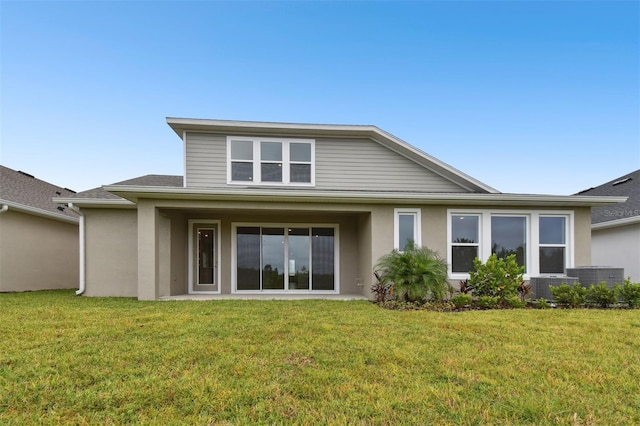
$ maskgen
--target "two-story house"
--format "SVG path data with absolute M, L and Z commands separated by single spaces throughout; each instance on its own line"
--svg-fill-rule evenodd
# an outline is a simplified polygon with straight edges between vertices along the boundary
M 395 248 L 402 251 L 409 241 L 437 250 L 449 262 L 449 276 L 453 284 L 467 277 L 474 258 L 514 253 L 526 270 L 525 278 L 547 274 L 563 275 L 568 267 L 590 264 L 590 208 L 624 200 L 599 197 L 503 194 L 374 126 L 297 124 L 170 118 L 166 120 L 184 145 L 184 176 L 149 175 L 56 199 L 81 212 L 81 279 L 79 292 L 89 296 L 133 296 L 143 300 L 185 295 L 267 295 L 271 297 L 371 297 L 374 267 L 380 257 Z

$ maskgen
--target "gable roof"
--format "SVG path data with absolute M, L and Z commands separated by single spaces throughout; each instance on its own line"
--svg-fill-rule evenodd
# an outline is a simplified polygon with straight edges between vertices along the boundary
M 84 205 L 95 203 L 103 205 L 111 204 L 120 206 L 124 204 L 132 204 L 132 203 L 106 190 L 103 186 L 64 196 L 59 196 L 55 198 L 55 202 L 60 203 L 81 203 Z M 122 181 L 112 184 L 112 186 L 140 186 L 152 188 L 157 187 L 183 187 L 183 176 L 173 175 L 162 175 L 150 174 Z
M 17 171 L 0 165 L 0 204 L 5 205 L 9 208 L 32 214 L 53 218 L 65 221 L 76 222 L 78 221 L 76 213 L 67 208 L 60 206 L 53 201 L 53 197 L 68 196 L 73 196 L 75 192 L 67 188 L 60 187 L 34 177 L 34 176 L 22 171 Z
M 600 227 L 613 224 L 622 225 L 628 223 L 634 223 L 640 220 L 640 169 L 600 185 L 580 192 L 575 195 L 600 196 L 628 196 L 627 201 L 604 207 L 596 207 L 592 209 L 592 225 L 602 224 Z
M 291 136 L 314 137 L 341 137 L 368 138 L 397 153 L 473 193 L 500 193 L 497 190 L 458 170 L 387 132 L 373 125 L 348 125 L 264 122 L 182 118 L 167 117 L 167 123 L 182 140 L 185 131 L 222 133 L 228 135 Z

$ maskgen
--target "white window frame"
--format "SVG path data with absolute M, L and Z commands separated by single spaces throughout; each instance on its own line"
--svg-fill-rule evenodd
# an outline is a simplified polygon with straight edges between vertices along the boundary
M 561 217 L 565 219 L 565 244 L 543 244 L 539 242 L 539 220 L 537 223 L 538 226 L 535 230 L 536 238 L 538 243 L 534 258 L 539 269 L 540 262 L 539 255 L 539 248 L 544 247 L 563 247 L 565 250 L 565 274 L 567 268 L 573 267 L 573 263 L 570 264 L 567 259 L 572 256 L 573 240 L 573 233 L 569 225 L 570 221 L 569 216 L 565 214 L 549 213 L 540 213 L 537 218 L 546 217 Z M 563 275 L 563 273 L 559 273 L 540 273 L 537 275 L 546 276 L 554 276 Z
M 416 247 L 420 247 L 422 245 L 421 218 L 421 208 L 394 208 L 394 249 L 395 249 L 401 252 L 400 247 L 399 222 L 399 217 L 402 215 L 410 215 L 414 217 L 414 243 Z
M 227 136 L 227 184 L 236 185 L 289 186 L 296 186 L 311 187 L 315 186 L 315 139 L 277 138 L 252 137 L 240 136 Z M 253 157 L 252 161 L 246 160 L 241 161 L 253 164 L 253 181 L 236 181 L 232 180 L 232 168 L 231 147 L 232 141 L 238 141 L 251 142 L 253 145 Z M 262 181 L 261 176 L 261 163 L 271 163 L 277 161 L 262 161 L 261 156 L 261 142 L 274 142 L 282 144 L 282 160 L 278 163 L 282 163 L 282 182 Z M 290 161 L 290 143 L 310 144 L 311 162 Z M 290 166 L 293 164 L 310 164 L 310 182 L 290 182 Z
M 557 210 L 512 210 L 490 209 L 447 209 L 447 247 L 448 273 L 450 279 L 469 279 L 469 273 L 452 272 L 451 259 L 452 247 L 456 244 L 452 244 L 452 217 L 458 215 L 474 215 L 479 216 L 479 243 L 478 256 L 481 261 L 485 262 L 491 254 L 491 218 L 497 216 L 516 217 L 521 216 L 526 217 L 526 247 L 525 260 L 527 269 L 523 277 L 526 281 L 533 277 L 543 275 L 561 276 L 563 274 L 540 274 L 539 255 L 539 218 L 550 216 L 565 217 L 565 235 L 565 270 L 574 266 L 574 212 Z
M 188 294 L 220 294 L 221 292 L 220 270 L 221 254 L 221 235 L 220 228 L 221 220 L 194 219 L 188 219 L 188 248 Z M 216 263 L 218 266 L 216 269 L 215 281 L 217 284 L 217 290 L 213 291 L 204 291 L 194 290 L 197 278 L 197 274 L 194 270 L 195 261 L 197 256 L 196 251 L 194 237 L 194 225 L 198 225 L 203 224 L 210 225 L 216 229 L 216 236 L 215 240 L 216 248 Z
M 232 289 L 232 293 L 243 294 L 340 294 L 340 238 L 339 225 L 334 223 L 288 223 L 238 222 L 232 224 L 231 271 Z M 285 248 L 288 252 L 288 228 L 334 228 L 334 290 L 313 290 L 311 280 L 309 290 L 299 289 L 288 289 L 289 263 L 286 255 L 284 264 L 285 290 L 237 290 L 237 227 L 284 228 L 285 232 Z M 310 256 L 310 263 L 312 261 Z
M 454 213 L 450 213 L 448 221 L 448 229 L 447 236 L 449 248 L 448 251 L 449 255 L 447 256 L 450 261 L 448 266 L 450 276 L 452 273 L 452 261 L 451 256 L 453 247 L 477 247 L 478 257 L 482 259 L 482 246 L 481 241 L 483 241 L 482 234 L 483 236 L 482 216 L 481 214 L 473 213 L 459 213 L 461 214 Z M 478 241 L 475 243 L 457 243 L 453 242 L 453 216 L 472 216 L 478 218 Z M 460 272 L 455 272 L 455 274 L 460 274 Z

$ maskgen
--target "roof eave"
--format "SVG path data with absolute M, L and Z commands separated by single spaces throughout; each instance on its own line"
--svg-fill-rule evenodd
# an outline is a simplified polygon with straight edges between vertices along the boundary
M 6 200 L 0 200 L 0 205 L 6 205 L 10 210 L 14 210 L 30 214 L 32 215 L 60 221 L 64 222 L 77 224 L 79 223 L 79 219 L 75 217 L 59 214 L 42 209 L 37 208 L 13 202 Z
M 634 216 L 632 217 L 625 218 L 602 222 L 596 223 L 591 225 L 591 230 L 598 230 L 618 227 L 636 224 L 640 222 L 640 216 Z
M 72 204 L 82 208 L 136 208 L 136 204 L 130 200 L 124 199 L 107 199 L 85 198 L 67 198 L 59 197 L 53 199 L 54 202 L 65 205 Z
M 603 206 L 623 202 L 627 197 L 560 196 L 556 195 L 503 194 L 453 193 L 412 193 L 349 191 L 323 191 L 266 189 L 254 190 L 221 189 L 165 187 L 118 186 L 104 186 L 104 189 L 133 203 L 142 198 L 197 200 L 209 199 L 235 201 L 274 201 L 278 202 L 315 203 L 319 202 L 339 204 L 344 203 L 391 204 L 411 203 L 459 206 L 465 205 L 480 206 L 512 206 L 583 207 Z

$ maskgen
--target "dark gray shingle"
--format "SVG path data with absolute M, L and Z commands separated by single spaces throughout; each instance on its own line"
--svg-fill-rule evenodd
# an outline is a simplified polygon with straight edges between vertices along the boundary
M 592 224 L 599 223 L 639 216 L 640 216 L 640 169 L 639 169 L 603 184 L 599 186 L 582 191 L 575 195 L 604 196 L 627 196 L 628 200 L 626 202 L 608 206 L 592 208 Z

